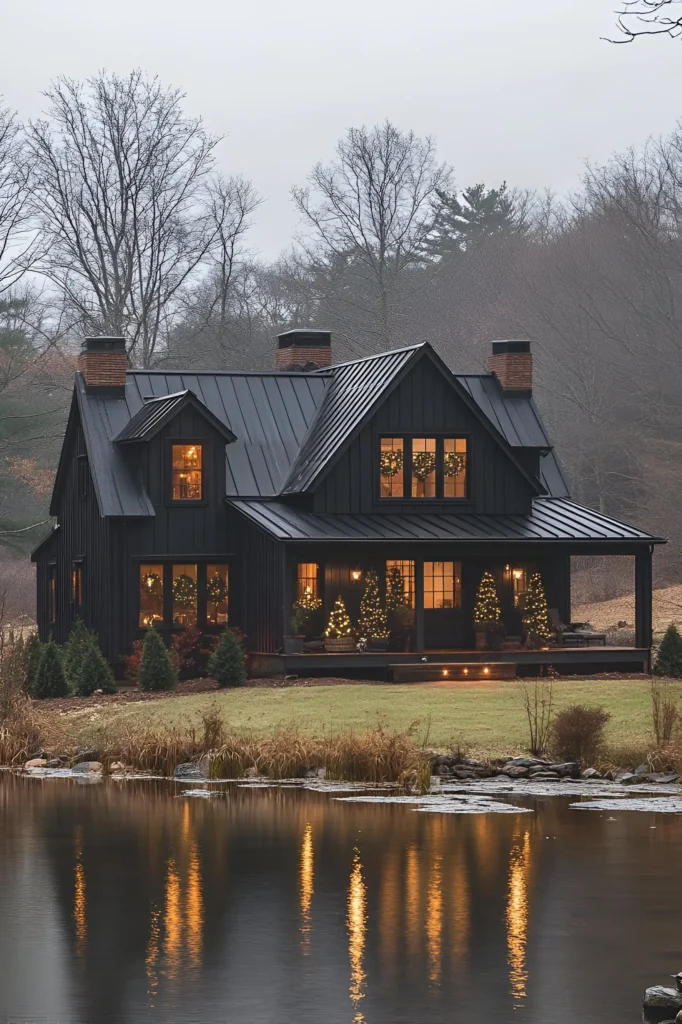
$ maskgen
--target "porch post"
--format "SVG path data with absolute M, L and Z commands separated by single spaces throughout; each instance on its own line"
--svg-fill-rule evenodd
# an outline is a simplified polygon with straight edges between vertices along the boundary
M 652 642 L 652 546 L 636 551 L 635 560 L 635 644 L 637 648 L 651 648 Z
M 417 652 L 422 652 L 424 649 L 424 562 L 423 558 L 415 558 L 415 647 Z

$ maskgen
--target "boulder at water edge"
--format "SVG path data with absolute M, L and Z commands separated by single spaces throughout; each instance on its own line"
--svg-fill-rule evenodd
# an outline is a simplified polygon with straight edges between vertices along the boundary
M 207 776 L 204 768 L 201 764 L 192 762 L 179 764 L 175 769 L 173 775 L 174 779 L 187 780 L 205 780 Z
M 102 763 L 98 761 L 83 761 L 73 766 L 71 770 L 71 774 L 94 774 L 101 773 L 103 769 Z
M 663 986 L 653 986 L 646 989 L 643 1004 L 644 1008 L 659 1008 L 668 1009 L 674 1012 L 682 1010 L 682 993 L 675 988 Z

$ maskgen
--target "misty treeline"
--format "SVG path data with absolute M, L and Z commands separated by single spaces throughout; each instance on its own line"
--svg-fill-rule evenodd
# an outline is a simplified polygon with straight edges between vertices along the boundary
M 253 254 L 249 231 L 255 217 L 267 217 L 267 205 L 243 176 L 220 174 L 216 138 L 184 111 L 182 94 L 137 71 L 124 79 L 103 73 L 83 84 L 60 78 L 47 92 L 45 119 L 24 123 L 9 109 L 0 113 L 0 546 L 25 552 L 36 532 L 15 532 L 44 519 L 68 407 L 78 345 L 85 334 L 125 335 L 132 365 L 169 368 L 266 370 L 274 365 L 274 335 L 286 328 L 314 326 L 332 330 L 336 361 L 428 340 L 456 370 L 482 370 L 492 338 L 530 337 L 535 358 L 536 397 L 557 446 L 576 499 L 672 538 L 657 566 L 659 583 L 677 579 L 682 559 L 681 499 L 682 416 L 679 398 L 682 380 L 682 128 L 587 170 L 569 198 L 509 188 L 501 165 L 497 182 L 466 184 L 437 152 L 435 141 L 390 124 L 347 129 L 335 148 L 290 193 L 301 220 L 291 248 L 272 263 Z

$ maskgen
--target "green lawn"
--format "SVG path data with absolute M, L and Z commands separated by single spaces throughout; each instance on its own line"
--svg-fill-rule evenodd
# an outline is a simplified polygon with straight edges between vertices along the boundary
M 142 703 L 106 706 L 72 721 L 75 728 L 128 725 L 142 725 L 183 727 L 199 723 L 203 711 L 216 706 L 226 724 L 235 730 L 262 733 L 293 726 L 303 732 L 319 734 L 346 731 L 364 731 L 379 724 L 402 730 L 415 726 L 415 739 L 440 748 L 457 742 L 472 752 L 499 754 L 526 747 L 527 733 L 521 681 L 500 683 L 371 685 L 363 684 L 278 688 L 243 688 Z M 562 680 L 554 683 L 554 701 L 557 709 L 577 702 L 603 706 L 612 716 L 607 729 L 607 742 L 614 746 L 651 746 L 650 684 L 645 680 Z M 682 701 L 682 683 L 674 683 L 677 699 Z

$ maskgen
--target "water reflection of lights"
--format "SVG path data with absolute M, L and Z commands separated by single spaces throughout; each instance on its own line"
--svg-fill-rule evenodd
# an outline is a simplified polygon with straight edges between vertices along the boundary
M 456 971 L 459 973 L 467 961 L 469 934 L 469 901 L 470 897 L 467 873 L 467 865 L 464 853 L 460 846 L 454 861 L 452 879 L 450 886 L 452 912 L 451 913 L 451 926 L 452 930 L 450 942 L 452 958 Z
M 521 1007 L 526 996 L 528 976 L 526 965 L 526 949 L 528 925 L 528 880 L 530 864 L 530 833 L 526 831 L 522 840 L 517 836 L 511 851 L 510 862 L 508 896 L 506 917 L 507 927 L 508 960 L 510 976 L 510 988 L 515 1008 Z
M 386 852 L 386 859 L 382 868 L 380 893 L 379 928 L 379 941 L 383 972 L 391 977 L 395 973 L 398 940 L 401 933 L 400 928 L 400 910 L 401 906 L 399 849 L 391 848 Z
M 430 873 L 427 900 L 426 929 L 428 954 L 429 958 L 429 979 L 431 983 L 438 984 L 440 980 L 441 970 L 442 936 L 443 906 L 442 883 L 442 857 L 438 853 L 433 862 Z
M 366 887 L 362 875 L 362 867 L 358 850 L 355 849 L 348 894 L 347 923 L 349 942 L 349 953 L 351 972 L 350 997 L 354 1010 L 353 1024 L 364 1024 L 365 1018 L 359 1007 L 360 1000 L 364 998 L 366 975 L 363 968 L 363 962 L 366 939 L 367 918 L 366 903 Z
M 87 942 L 87 908 L 85 875 L 83 863 L 83 849 L 82 832 L 79 826 L 75 833 L 75 856 L 73 914 L 75 926 L 76 948 L 76 954 L 79 958 L 84 956 Z
M 419 855 L 416 846 L 412 845 L 407 850 L 405 872 L 405 901 L 406 933 L 409 958 L 412 964 L 417 962 L 420 944 L 420 874 Z
M 182 940 L 182 922 L 181 889 L 180 879 L 173 858 L 169 858 L 167 865 L 165 901 L 164 930 L 165 934 L 164 951 L 167 967 L 168 978 L 174 977 L 179 965 Z
M 157 963 L 159 954 L 160 936 L 160 910 L 157 908 L 153 908 L 151 913 L 150 934 L 145 957 L 145 967 L 148 984 L 148 994 L 150 1001 L 150 1006 L 153 1006 L 153 1002 L 158 990 L 158 980 Z
M 307 823 L 304 830 L 300 853 L 300 863 L 299 874 L 302 948 L 304 953 L 309 953 L 311 926 L 311 904 L 314 891 L 314 854 L 312 830 L 311 824 Z
M 201 966 L 203 935 L 203 905 L 202 884 L 200 866 L 196 843 L 191 842 L 187 879 L 186 904 L 187 936 L 187 948 L 190 966 Z

